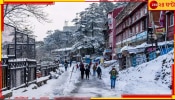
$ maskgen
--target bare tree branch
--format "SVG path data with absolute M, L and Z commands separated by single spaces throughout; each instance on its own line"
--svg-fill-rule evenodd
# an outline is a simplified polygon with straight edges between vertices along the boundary
M 30 27 L 31 27 L 31 23 L 29 23 L 31 19 L 29 18 L 35 18 L 38 22 L 42 23 L 43 22 L 47 22 L 47 23 L 51 22 L 47 17 L 49 16 L 43 11 L 46 6 L 47 5 L 32 5 L 22 4 L 14 5 L 6 4 L 8 5 L 4 5 L 4 19 L 5 23 L 15 26 L 19 29 L 21 29 L 27 26 Z

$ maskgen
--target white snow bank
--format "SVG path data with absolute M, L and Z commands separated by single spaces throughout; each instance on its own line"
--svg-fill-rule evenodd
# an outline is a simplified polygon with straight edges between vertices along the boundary
M 40 81 L 48 80 L 50 76 L 47 76 L 43 77 L 37 78 L 37 82 L 42 82 Z
M 136 67 L 131 67 L 121 71 L 119 71 L 119 77 L 117 78 L 116 85 L 116 91 L 121 93 L 122 94 L 171 94 L 171 89 L 168 87 L 171 87 L 171 69 L 174 59 L 174 50 L 173 50 L 167 54 L 160 56 L 157 58 L 149 62 L 145 63 L 144 63 Z M 102 69 L 103 73 L 102 74 L 102 78 L 106 85 L 110 87 L 110 76 L 109 72 L 112 68 L 113 65 L 109 66 L 111 67 L 104 68 Z M 116 62 L 116 66 L 118 66 Z
M 128 46 L 123 46 L 125 47 L 121 48 L 120 52 L 121 50 L 121 52 L 125 50 L 134 49 L 134 47 Z
M 105 61 L 103 65 L 105 66 L 103 67 L 108 67 L 114 64 L 115 63 L 117 63 L 117 60 L 112 60 L 108 61 Z
M 2 95 L 8 94 L 9 93 L 13 91 L 11 90 L 5 90 L 7 91 L 2 91 Z
M 111 64 L 117 62 L 117 60 L 109 60 L 111 61 L 106 61 L 103 63 L 107 64 Z

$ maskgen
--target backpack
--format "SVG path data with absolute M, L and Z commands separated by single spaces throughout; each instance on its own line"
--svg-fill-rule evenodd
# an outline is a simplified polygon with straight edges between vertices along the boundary
M 111 70 L 111 78 L 116 78 L 116 77 L 118 73 L 116 70 Z
M 95 69 L 97 68 L 94 64 L 93 69 L 93 70 L 97 70 Z

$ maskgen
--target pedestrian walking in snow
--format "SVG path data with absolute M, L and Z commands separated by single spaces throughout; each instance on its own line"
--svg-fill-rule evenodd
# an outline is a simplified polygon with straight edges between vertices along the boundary
M 65 71 L 67 71 L 68 63 L 66 59 L 64 63 L 65 69 Z
M 85 70 L 86 78 L 86 79 L 90 80 L 89 79 L 90 70 L 89 65 L 87 65 Z
M 111 71 L 109 72 L 111 81 L 111 89 L 114 88 L 115 88 L 115 86 L 116 78 L 118 74 L 117 70 L 113 67 Z
M 76 71 L 79 67 L 78 62 L 76 65 Z
M 81 77 L 81 79 L 84 79 L 84 74 L 85 70 L 83 62 L 81 62 L 80 65 Z
M 98 76 L 98 78 L 101 79 L 101 75 L 102 71 L 99 65 L 97 69 L 97 71 L 96 69 Z
M 97 68 L 95 63 L 93 66 L 93 76 L 95 76 L 96 70 Z

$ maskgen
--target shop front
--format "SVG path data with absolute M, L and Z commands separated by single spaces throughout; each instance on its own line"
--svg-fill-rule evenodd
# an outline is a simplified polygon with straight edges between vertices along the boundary
M 159 46 L 160 54 L 161 55 L 167 54 L 169 51 L 173 50 L 174 46 L 174 44 L 169 44 L 165 45 Z
M 146 47 L 145 50 L 146 55 L 147 59 L 147 61 L 150 61 L 156 58 L 156 47 L 154 46 L 149 46 L 151 47 Z
M 124 69 L 125 65 L 124 67 L 124 58 L 122 54 L 123 53 L 119 53 L 117 54 L 117 58 L 119 65 L 119 70 L 120 70 Z
M 112 60 L 112 50 L 110 49 L 105 49 L 103 53 L 104 59 L 104 60 L 109 61 L 107 60 Z

